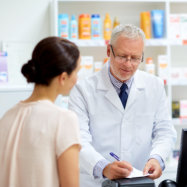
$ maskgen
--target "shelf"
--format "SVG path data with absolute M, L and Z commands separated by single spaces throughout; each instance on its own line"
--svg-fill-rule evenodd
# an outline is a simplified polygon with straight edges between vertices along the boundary
M 104 39 L 98 40 L 82 40 L 78 39 L 80 40 L 70 40 L 75 43 L 80 47 L 102 47 L 106 46 L 107 43 L 108 45 L 108 41 L 102 40 Z M 150 40 L 146 40 L 145 45 L 148 46 L 166 46 L 168 42 L 167 41 L 166 39 L 148 39 Z
M 168 40 L 166 39 L 147 39 L 145 43 L 146 46 L 167 46 L 168 42 Z
M 172 122 L 175 126 L 181 126 L 182 127 L 186 126 L 187 128 L 187 119 L 174 118 L 173 117 Z
M 151 3 L 152 2 L 160 2 L 164 3 L 167 1 L 165 0 L 57 0 L 57 2 L 143 2 L 141 3 L 147 2 Z
M 181 39 L 182 40 L 174 40 L 170 39 L 168 43 L 168 40 L 166 39 L 147 39 L 145 43 L 145 46 L 167 46 L 169 44 L 172 46 L 187 46 L 187 42 L 185 39 L 185 41 Z M 73 42 L 77 44 L 78 46 L 83 47 L 102 47 L 107 46 L 105 45 L 109 42 L 102 39 L 98 40 L 83 40 L 79 39 L 77 40 L 70 40 Z
M 179 39 L 169 39 L 169 44 L 172 46 L 187 46 L 187 40 Z
M 187 4 L 187 0 L 169 0 L 170 3 L 174 2 L 175 3 L 182 3 L 186 2 Z
M 75 43 L 76 43 L 77 46 L 82 47 L 102 47 L 106 46 L 106 44 L 105 40 L 100 39 L 102 40 L 82 40 L 78 39 L 80 40 L 70 40 Z
M 187 79 L 186 82 L 173 83 L 170 85 L 175 86 L 187 86 Z
M 0 85 L 0 92 L 11 92 L 16 91 L 14 92 L 21 91 L 32 91 L 33 89 L 33 85 L 18 85 L 4 84 L 5 85 Z

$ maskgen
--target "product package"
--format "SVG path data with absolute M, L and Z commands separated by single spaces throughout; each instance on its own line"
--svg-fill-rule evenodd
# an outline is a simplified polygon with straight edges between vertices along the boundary
M 172 101 L 172 118 L 179 118 L 180 114 L 180 102 L 178 101 Z
M 111 21 L 110 16 L 107 12 L 104 20 L 103 31 L 103 36 L 104 40 L 110 40 L 112 31 L 112 25 Z
M 141 12 L 140 17 L 140 26 L 143 31 L 144 31 L 146 39 L 150 39 L 151 37 L 151 19 L 150 12 Z
M 94 62 L 94 72 L 97 72 L 101 70 L 103 66 L 103 62 L 101 61 L 98 61 Z
M 164 21 L 165 17 L 164 14 L 164 10 L 152 10 L 151 13 L 152 30 L 153 37 L 156 38 L 163 38 L 164 36 L 165 31 L 164 26 Z
M 91 19 L 89 14 L 81 14 L 79 17 L 79 39 L 91 39 Z
M 93 56 L 81 56 L 81 62 L 80 69 L 78 73 L 79 80 L 80 79 L 82 79 L 91 75 L 92 75 L 94 67 L 93 68 L 94 62 Z
M 8 81 L 8 70 L 7 57 L 7 53 L 5 52 L 0 52 L 0 84 L 3 83 L 7 83 Z
M 180 21 L 180 15 L 178 14 L 170 14 L 169 19 L 169 27 L 170 29 L 168 31 L 169 35 L 169 39 L 172 40 L 180 39 L 181 37 Z
M 69 37 L 69 18 L 67 14 L 59 14 L 58 17 L 58 35 L 61 37 L 68 39 Z
M 72 15 L 70 23 L 70 29 L 69 27 L 70 31 L 70 39 L 74 40 L 77 39 L 78 39 L 78 26 L 77 21 L 75 17 L 75 15 Z
M 180 23 L 181 33 L 181 37 L 183 41 L 183 44 L 187 44 L 187 14 L 181 14 L 180 17 Z
M 184 118 L 187 119 L 187 100 L 180 100 L 180 118 Z
M 91 19 L 91 38 L 95 40 L 96 39 L 101 39 L 101 24 L 100 15 L 98 14 L 92 14 Z
M 158 76 L 167 82 L 169 76 L 168 61 L 167 55 L 158 55 Z
M 151 57 L 147 57 L 149 58 L 146 58 L 145 71 L 151 74 L 155 74 L 155 63 L 154 65 L 153 60 Z

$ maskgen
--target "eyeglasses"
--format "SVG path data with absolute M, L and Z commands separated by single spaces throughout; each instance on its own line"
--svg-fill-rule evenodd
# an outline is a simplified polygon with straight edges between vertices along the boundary
M 125 63 L 129 60 L 131 63 L 136 64 L 142 62 L 143 62 L 144 53 L 143 55 L 142 53 L 142 57 L 131 56 L 131 58 L 127 58 L 129 57 L 124 55 L 124 56 L 115 55 L 112 45 L 110 45 L 110 46 L 112 50 L 113 55 L 116 61 L 121 63 Z

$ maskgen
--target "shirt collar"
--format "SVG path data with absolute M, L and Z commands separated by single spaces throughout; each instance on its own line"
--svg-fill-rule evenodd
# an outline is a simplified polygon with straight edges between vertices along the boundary
M 118 80 L 111 74 L 110 69 L 110 64 L 109 62 L 109 66 L 108 70 L 110 79 L 113 85 L 119 89 L 120 89 L 120 88 L 122 85 L 124 83 Z M 131 86 L 132 82 L 134 78 L 134 76 L 133 76 L 128 80 L 124 82 L 127 84 L 128 88 L 128 90 Z

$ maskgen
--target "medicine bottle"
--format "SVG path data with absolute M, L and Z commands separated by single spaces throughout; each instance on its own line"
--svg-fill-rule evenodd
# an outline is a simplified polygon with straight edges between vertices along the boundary
M 98 14 L 92 14 L 91 19 L 91 38 L 94 39 L 100 39 L 101 37 L 101 24 L 100 15 Z
M 112 26 L 110 17 L 108 13 L 107 12 L 105 17 L 103 29 L 104 34 L 103 32 L 104 35 L 105 36 L 103 36 L 105 40 L 110 40 L 112 31 Z
M 77 21 L 75 17 L 75 15 L 72 15 L 70 23 L 70 39 L 75 40 L 73 39 L 78 39 L 78 26 Z
M 69 39 L 69 19 L 67 14 L 59 14 L 58 17 L 58 33 L 59 37 L 62 37 L 67 39 L 68 37 Z
M 151 17 L 150 12 L 141 12 L 140 17 L 140 26 L 143 31 L 144 31 L 146 39 L 150 39 L 151 37 Z
M 119 22 L 117 17 L 115 17 L 114 20 L 113 24 L 113 28 L 114 28 L 120 24 L 120 22 Z
M 81 14 L 79 17 L 79 39 L 91 39 L 91 19 L 89 14 Z

